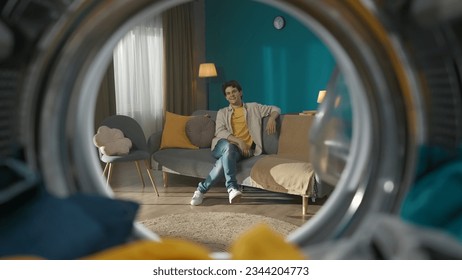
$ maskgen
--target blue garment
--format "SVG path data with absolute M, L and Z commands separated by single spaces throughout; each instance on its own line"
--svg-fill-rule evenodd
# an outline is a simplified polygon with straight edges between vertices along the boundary
M 7 201 L 1 200 L 0 207 L 0 257 L 7 258 L 17 256 L 35 256 L 53 260 L 60 259 L 78 259 L 111 247 L 126 243 L 132 237 L 133 225 L 139 205 L 135 202 L 119 200 L 95 195 L 83 194 L 78 193 L 66 198 L 59 198 L 49 194 L 39 177 L 30 172 L 20 172 L 21 163 L 16 160 L 17 164 L 11 165 L 0 164 L 0 190 L 12 189 L 8 186 L 13 186 L 15 190 L 25 190 L 15 196 L 9 196 Z M 16 171 L 10 167 L 16 167 Z M 5 199 L 8 196 L 0 196 Z
M 401 208 L 401 217 L 405 220 L 418 225 L 441 230 L 450 234 L 462 242 L 462 149 L 449 151 L 439 148 L 431 147 L 427 147 L 421 150 L 417 178 L 414 184 L 407 194 Z
M 238 147 L 225 139 L 220 139 L 217 144 L 213 149 L 212 154 L 217 160 L 213 168 L 204 182 L 200 182 L 198 185 L 198 189 L 201 193 L 205 193 L 213 186 L 217 183 L 223 180 L 223 176 L 225 179 L 225 185 L 229 193 L 232 189 L 238 189 L 239 187 L 236 177 L 237 167 L 237 162 L 241 160 L 243 157 Z

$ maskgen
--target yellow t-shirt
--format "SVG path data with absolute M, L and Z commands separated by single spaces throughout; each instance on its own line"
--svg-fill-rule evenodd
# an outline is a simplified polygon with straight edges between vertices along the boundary
M 249 146 L 251 146 L 253 142 L 252 138 L 249 132 L 246 122 L 245 111 L 243 107 L 238 107 L 240 108 L 235 108 L 232 115 L 231 122 L 232 127 L 234 136 L 243 140 Z

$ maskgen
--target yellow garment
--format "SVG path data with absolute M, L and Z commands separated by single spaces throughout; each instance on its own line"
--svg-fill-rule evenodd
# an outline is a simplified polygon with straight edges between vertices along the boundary
M 266 224 L 262 224 L 256 226 L 248 232 L 242 234 L 231 246 L 230 250 L 231 258 L 234 260 L 302 260 L 306 259 L 299 249 L 293 244 L 286 242 L 283 236 L 274 231 Z
M 246 121 L 245 112 L 244 108 L 242 106 L 238 108 L 234 108 L 234 111 L 232 115 L 231 122 L 232 127 L 234 136 L 243 140 L 249 147 L 252 145 L 253 141 L 248 129 Z
M 210 254 L 212 253 L 207 248 L 193 242 L 180 239 L 167 238 L 160 242 L 150 241 L 137 241 L 109 249 L 84 258 L 90 260 L 190 260 L 206 260 L 211 259 Z M 302 260 L 306 258 L 296 246 L 285 241 L 284 237 L 274 231 L 266 224 L 256 226 L 240 236 L 230 247 L 230 258 L 233 260 Z
M 166 238 L 161 240 L 161 242 L 142 240 L 114 247 L 83 258 L 87 260 L 207 260 L 212 258 L 209 255 L 210 253 L 207 248 L 192 242 L 184 240 L 172 238 Z
M 210 251 L 204 246 L 190 241 L 174 238 L 166 238 L 158 242 L 145 240 L 141 240 L 113 247 L 83 258 L 83 260 L 211 260 Z M 260 224 L 241 235 L 230 247 L 230 260 L 302 260 L 306 259 L 300 250 L 293 244 L 287 242 L 282 235 L 274 231 L 267 224 Z M 0 259 L 21 260 L 43 259 L 37 256 L 19 255 Z

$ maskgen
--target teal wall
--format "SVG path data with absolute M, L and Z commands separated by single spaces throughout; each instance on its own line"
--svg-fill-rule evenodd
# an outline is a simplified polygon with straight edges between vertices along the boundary
M 281 11 L 268 5 L 249 0 L 206 0 L 206 54 L 207 62 L 212 62 L 216 64 L 219 76 L 215 78 L 208 78 L 209 94 L 208 98 L 209 108 L 215 110 L 228 105 L 221 91 L 221 84 L 225 81 L 234 79 L 239 81 L 243 89 L 244 101 L 275 105 L 280 107 L 283 113 L 292 113 L 307 110 L 315 110 L 317 106 L 316 102 L 318 91 L 326 88 L 328 80 L 333 70 L 335 61 L 332 55 L 322 42 L 309 30 L 296 19 Z M 286 24 L 284 29 L 278 30 L 273 27 L 273 18 L 278 15 L 285 16 Z

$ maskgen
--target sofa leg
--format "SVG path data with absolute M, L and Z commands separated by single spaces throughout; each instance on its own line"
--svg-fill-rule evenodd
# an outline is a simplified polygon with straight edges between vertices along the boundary
M 163 170 L 162 175 L 164 184 L 164 188 L 167 188 L 168 184 L 168 173 L 164 171 Z
M 302 214 L 304 217 L 307 213 L 308 207 L 308 196 L 302 196 Z

